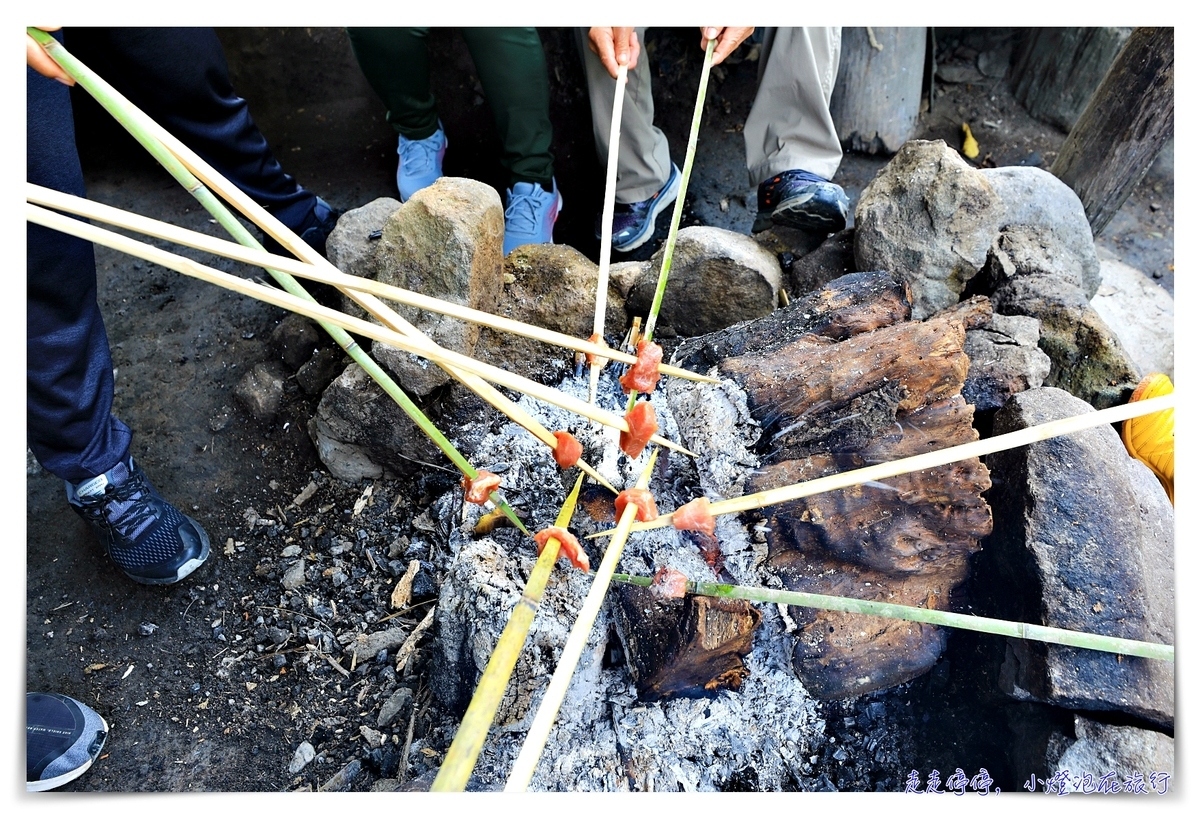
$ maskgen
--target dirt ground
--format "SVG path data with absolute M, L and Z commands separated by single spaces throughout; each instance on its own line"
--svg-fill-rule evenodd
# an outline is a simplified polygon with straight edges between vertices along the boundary
M 66 692 L 90 704 L 109 720 L 112 731 L 102 760 L 65 790 L 101 792 L 367 790 L 380 780 L 427 781 L 453 735 L 453 717 L 439 710 L 425 683 L 426 654 L 421 650 L 398 672 L 391 659 L 349 667 L 333 643 L 343 634 L 390 617 L 412 630 L 436 600 L 436 577 L 419 575 L 411 607 L 395 615 L 387 603 L 398 572 L 421 555 L 415 534 L 430 524 L 422 512 L 454 479 L 442 469 L 424 469 L 407 478 L 346 485 L 325 473 L 305 429 L 317 401 L 292 382 L 273 422 L 255 421 L 233 397 L 237 382 L 252 365 L 279 356 L 271 341 L 282 311 L 113 252 L 97 249 L 102 301 L 117 370 L 116 412 L 134 428 L 133 452 L 160 490 L 206 526 L 214 545 L 210 563 L 177 587 L 151 588 L 131 583 L 104 557 L 91 533 L 65 503 L 61 482 L 30 463 L 26 487 L 25 683 L 28 689 Z M 395 139 L 338 29 L 221 29 L 238 87 L 287 170 L 337 208 L 350 209 L 394 193 Z M 978 639 L 954 638 L 940 668 L 895 694 L 930 709 L 912 719 L 914 755 L 889 772 L 866 768 L 832 785 L 868 789 L 893 776 L 938 765 L 1005 768 L 1004 745 L 1012 742 L 1001 703 L 967 698 L 972 657 L 989 649 Z M 748 231 L 756 206 L 745 176 L 740 126 L 753 98 L 756 63 L 742 58 L 714 73 L 684 222 Z M 582 70 L 567 30 L 542 29 L 551 75 L 558 182 L 566 201 L 555 238 L 596 258 L 595 224 L 604 173 L 593 148 Z M 920 136 L 957 144 L 961 121 L 995 123 L 974 130 L 995 165 L 1050 164 L 1066 134 L 1028 118 L 1000 79 L 986 84 L 938 85 L 933 109 L 923 115 Z M 166 173 L 152 166 L 86 109 L 79 116 L 90 197 L 219 236 L 218 229 Z M 500 185 L 494 130 L 463 42 L 447 30 L 432 38 L 442 115 L 450 140 L 445 172 Z M 1173 156 L 1167 151 L 1098 241 L 1173 292 Z M 701 62 L 694 29 L 660 29 L 647 40 L 661 125 L 682 159 Z M 837 178 L 854 200 L 887 157 L 847 155 Z M 303 553 L 316 571 L 298 594 L 285 593 L 279 581 L 287 553 Z M 381 728 L 374 721 L 383 699 L 403 687 L 411 694 L 395 723 Z M 303 741 L 312 745 L 317 758 L 295 773 L 287 767 Z M 963 32 L 959 57 L 980 45 Z M 311 482 L 317 492 L 299 505 L 293 502 Z M 1003 769 L 1015 781 L 1023 772 Z

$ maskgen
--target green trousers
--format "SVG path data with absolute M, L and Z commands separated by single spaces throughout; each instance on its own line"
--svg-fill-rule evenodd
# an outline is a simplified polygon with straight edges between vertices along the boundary
M 544 50 L 535 28 L 484 27 L 459 29 L 473 59 L 503 147 L 501 162 L 510 175 L 510 182 L 535 182 L 550 190 L 554 173 L 551 146 L 553 132 L 549 114 L 549 82 Z M 438 129 L 437 102 L 430 85 L 430 63 L 427 42 L 429 28 L 347 28 L 350 42 L 363 74 L 387 107 L 387 120 L 399 134 L 409 139 L 425 139 Z

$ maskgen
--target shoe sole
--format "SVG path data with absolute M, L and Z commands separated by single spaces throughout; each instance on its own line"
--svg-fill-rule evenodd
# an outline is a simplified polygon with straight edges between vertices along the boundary
M 638 248 L 650 240 L 654 233 L 658 216 L 668 207 L 676 201 L 681 184 L 681 174 L 675 174 L 675 184 L 662 195 L 661 201 L 655 204 L 644 228 L 631 241 L 618 245 L 615 241 L 612 246 L 617 252 L 629 252 Z
M 813 191 L 782 201 L 770 215 L 770 222 L 812 233 L 824 231 L 826 235 L 845 229 L 848 207 L 838 202 L 817 198 L 817 192 Z
M 105 719 L 97 713 L 103 728 L 104 738 L 96 752 L 96 756 L 89 756 L 87 762 L 81 766 L 53 778 L 34 781 L 27 781 L 26 792 L 42 792 L 55 789 L 80 777 L 88 771 L 102 752 L 110 730 L 109 725 Z

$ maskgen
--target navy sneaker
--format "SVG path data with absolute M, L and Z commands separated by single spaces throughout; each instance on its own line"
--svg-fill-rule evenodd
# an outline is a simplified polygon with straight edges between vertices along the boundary
M 67 500 L 76 512 L 91 524 L 107 553 L 128 577 L 139 583 L 154 585 L 172 584 L 187 577 L 207 560 L 210 550 L 209 536 L 198 523 L 180 512 L 158 494 L 142 470 L 129 458 L 101 475 L 78 484 L 66 483 Z
M 298 227 L 289 226 L 303 241 L 325 257 L 327 240 L 334 229 L 343 211 L 336 210 L 320 197 L 316 197 L 315 204 Z M 291 258 L 292 254 L 288 252 L 273 238 L 262 231 L 261 245 L 269 252 Z
M 399 135 L 397 152 L 400 158 L 397 170 L 397 185 L 401 202 L 405 202 L 418 191 L 431 185 L 443 175 L 443 159 L 449 143 L 440 122 L 437 129 L 431 136 L 416 141 Z
M 841 187 L 815 174 L 802 170 L 788 170 L 761 183 L 758 188 L 758 212 L 751 232 L 760 232 L 775 224 L 798 229 L 811 234 L 829 235 L 845 229 L 849 208 L 849 200 Z
M 515 248 L 527 244 L 544 244 L 553 243 L 553 228 L 563 205 L 563 199 L 557 188 L 556 181 L 552 179 L 552 188 L 549 192 L 539 184 L 532 182 L 518 182 L 506 191 L 505 228 L 502 253 L 506 256 Z
M 673 163 L 670 177 L 661 189 L 648 200 L 628 204 L 616 203 L 614 207 L 612 245 L 613 249 L 622 252 L 629 252 L 645 244 L 654 234 L 657 217 L 676 200 L 681 186 L 681 171 Z M 597 240 L 601 238 L 601 224 L 598 219 L 596 229 Z
M 99 714 L 83 703 L 64 695 L 28 692 L 26 703 L 27 792 L 38 792 L 54 789 L 77 778 L 89 769 L 101 753 L 109 731 L 108 724 Z

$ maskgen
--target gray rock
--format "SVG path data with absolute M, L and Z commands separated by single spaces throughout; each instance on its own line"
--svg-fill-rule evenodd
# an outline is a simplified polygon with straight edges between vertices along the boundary
M 289 375 L 279 362 L 272 361 L 257 364 L 244 375 L 235 389 L 235 397 L 258 421 L 269 422 L 275 419 L 283 397 L 283 384 Z
M 1118 338 L 1141 376 L 1159 371 L 1174 379 L 1174 304 L 1172 295 L 1140 271 L 1108 255 L 1100 258 L 1101 286 L 1090 303 L 1097 314 Z
M 413 691 L 406 687 L 399 687 L 381 706 L 376 723 L 379 728 L 386 728 L 399 721 L 412 708 L 413 700 Z
M 281 580 L 281 585 L 287 590 L 294 590 L 305 584 L 305 566 L 303 558 L 294 562 L 289 566 Z
M 409 636 L 410 631 L 404 628 L 396 627 L 368 634 L 359 634 L 343 649 L 346 654 L 357 654 L 360 662 L 369 660 L 382 650 L 390 651 L 399 648 Z
M 572 247 L 556 244 L 535 244 L 516 248 L 505 260 L 506 283 L 495 313 L 500 316 L 580 338 L 592 336 L 599 269 L 596 265 Z M 476 349 L 480 359 L 509 371 L 537 380 L 551 380 L 575 359 L 573 350 L 550 345 L 511 333 L 483 327 Z M 605 334 L 619 336 L 624 333 L 626 321 L 623 295 L 610 282 L 605 309 Z
M 768 315 L 778 304 L 782 273 L 778 260 L 752 238 L 715 227 L 689 227 L 679 231 L 655 335 L 661 337 L 702 335 L 743 321 Z M 637 280 L 629 294 L 625 307 L 631 316 L 646 316 L 652 303 L 659 275 L 664 247 L 652 257 L 649 268 Z
M 291 761 L 288 766 L 289 772 L 293 774 L 300 772 L 309 763 L 316 757 L 315 748 L 309 742 L 305 741 L 298 746 Z
M 1054 248 L 1052 258 L 1054 266 L 1047 272 L 1061 273 L 1066 283 L 1082 287 L 1086 300 L 1095 295 L 1100 283 L 1099 263 L 1090 226 L 1081 201 L 1073 190 L 1052 174 L 1039 168 L 1014 166 L 979 170 L 1003 203 L 1004 214 L 1000 227 L 1005 230 L 1020 226 L 1037 227 L 1049 247 Z
M 326 255 L 329 261 L 343 273 L 374 278 L 375 254 L 379 244 L 379 238 L 370 238 L 374 234 L 381 232 L 390 217 L 402 206 L 397 199 L 382 197 L 361 207 L 347 211 L 339 218 L 335 228 L 327 240 Z M 343 298 L 341 310 L 360 317 L 366 316 L 362 309 L 352 305 L 348 299 Z
M 905 144 L 861 193 L 855 212 L 855 257 L 858 270 L 886 270 L 903 275 L 913 289 L 913 319 L 923 319 L 958 302 L 965 285 L 982 268 L 1005 213 L 1004 203 L 983 174 L 969 165 L 943 141 L 914 140 Z
M 397 404 L 374 381 L 361 367 L 352 363 L 323 393 L 315 415 L 309 423 L 309 433 L 323 462 L 334 476 L 347 481 L 383 476 L 385 468 L 397 474 L 412 472 L 422 462 L 437 462 L 442 456 L 440 451 Z
M 297 383 L 306 394 L 313 396 L 319 395 L 345 368 L 349 362 L 347 355 L 338 346 L 325 346 L 317 348 L 312 356 L 297 370 L 295 377 Z
M 962 391 L 963 397 L 979 411 L 990 411 L 998 409 L 1014 394 L 1042 385 L 1051 368 L 1050 359 L 1038 348 L 1039 324 L 1037 319 L 1025 316 L 1010 316 L 993 313 L 990 322 L 986 327 L 967 331 L 964 349 L 970 359 L 970 366 Z
M 1108 425 L 994 454 L 987 461 L 993 477 L 994 534 L 986 544 L 976 574 L 988 582 L 997 617 L 1169 645 L 1174 643 L 1173 508 L 1157 479 L 1143 464 L 1128 455 L 1116 431 Z M 1008 655 L 1001 672 L 1001 687 L 1014 698 L 1040 701 L 1078 710 L 1121 711 L 1170 729 L 1174 721 L 1174 664 L 1167 662 L 1016 639 L 1008 641 Z M 1042 387 L 1015 395 L 995 417 L 995 434 L 1094 411 L 1090 406 L 1060 390 Z
M 1101 781 L 1123 789 L 1102 791 L 1106 794 L 1124 791 L 1141 792 L 1137 789 L 1125 790 L 1126 784 L 1135 789 L 1140 779 L 1146 794 L 1164 794 L 1170 790 L 1170 780 L 1175 776 L 1174 739 L 1159 732 L 1132 727 L 1104 724 L 1076 715 L 1075 720 L 1076 740 L 1056 759 L 1051 759 L 1051 769 L 1067 774 L 1061 777 L 1070 792 L 1100 792 Z
M 1124 402 L 1140 379 L 1136 367 L 1116 335 L 1090 306 L 1083 284 L 1085 277 L 1082 264 L 1055 249 L 1053 234 L 1043 228 L 1024 225 L 1009 227 L 999 234 L 983 274 L 991 289 L 993 306 L 997 312 L 1036 317 L 1041 323 L 1040 347 L 1051 359 L 1051 370 L 1044 384 L 1064 389 L 1100 409 Z
M 780 258 L 795 258 L 786 269 L 788 290 L 795 298 L 818 289 L 833 280 L 856 271 L 854 255 L 854 229 L 846 229 L 829 237 L 815 249 L 806 254 L 784 255 Z M 758 238 L 762 242 L 762 234 Z
M 271 334 L 271 343 L 285 365 L 292 371 L 298 370 L 313 354 L 322 340 L 322 333 L 316 324 L 310 319 L 295 313 L 290 313 L 280 321 Z

